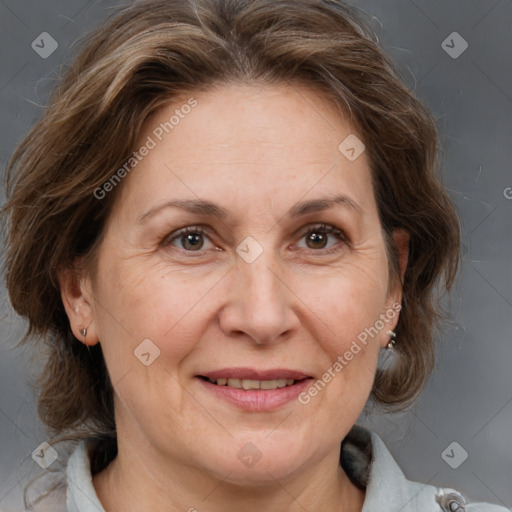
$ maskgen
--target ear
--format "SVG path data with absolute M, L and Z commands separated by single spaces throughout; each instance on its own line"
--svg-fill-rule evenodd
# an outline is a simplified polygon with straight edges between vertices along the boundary
M 84 277 L 78 269 L 64 269 L 58 272 L 58 278 L 61 294 L 62 301 L 69 320 L 71 329 L 75 337 L 87 346 L 91 346 L 97 344 L 99 340 L 94 319 L 94 310 L 92 302 L 92 296 L 88 290 L 90 290 L 90 283 L 88 279 Z M 86 328 L 85 336 L 81 331 Z
M 382 342 L 382 346 L 386 346 L 389 341 L 389 337 L 386 330 L 394 330 L 398 322 L 402 299 L 402 288 L 400 283 L 403 282 L 408 262 L 409 248 L 409 242 L 410 236 L 408 232 L 400 228 L 393 230 L 392 237 L 398 254 L 399 266 L 399 276 L 394 276 L 394 282 L 390 283 L 386 305 L 386 318 L 389 318 L 389 323 L 387 323 Z M 399 277 L 400 282 L 397 281 Z

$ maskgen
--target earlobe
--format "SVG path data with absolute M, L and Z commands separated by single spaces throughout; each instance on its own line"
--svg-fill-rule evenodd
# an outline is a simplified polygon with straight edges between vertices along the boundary
M 58 278 L 62 301 L 69 320 L 71 329 L 75 337 L 84 344 L 90 346 L 97 344 L 99 340 L 95 327 L 94 314 L 93 308 L 90 300 L 84 293 L 82 279 L 81 275 L 74 269 L 64 269 L 58 272 Z
M 397 227 L 392 234 L 394 243 L 397 249 L 399 264 L 399 276 L 396 276 L 393 284 L 391 284 L 388 297 L 387 309 L 384 315 L 391 320 L 387 327 L 387 334 L 381 341 L 381 346 L 389 348 L 393 346 L 396 338 L 394 331 L 398 322 L 402 301 L 402 287 L 399 283 L 403 283 L 408 261 L 409 251 L 409 244 L 410 234 L 405 230 Z

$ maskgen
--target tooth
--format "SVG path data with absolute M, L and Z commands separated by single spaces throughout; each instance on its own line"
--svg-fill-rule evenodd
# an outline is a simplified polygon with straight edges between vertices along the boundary
M 242 381 L 239 379 L 228 379 L 227 381 L 227 385 L 234 388 L 242 388 Z
M 262 381 L 251 379 L 232 379 L 220 378 L 215 380 L 209 379 L 211 383 L 214 382 L 218 385 L 222 386 L 226 385 L 233 388 L 249 390 L 256 390 L 260 389 L 265 390 L 273 390 L 275 389 L 293 385 L 295 381 L 294 379 L 281 379 Z
M 273 380 L 271 381 L 261 381 L 260 386 L 261 389 L 270 390 L 276 389 L 277 387 L 277 381 Z
M 243 381 L 242 379 L 242 388 L 243 388 L 247 390 L 254 389 L 260 389 L 260 381 L 256 380 L 248 380 L 244 379 Z
M 211 383 L 215 383 L 216 381 L 216 379 L 210 378 L 208 378 L 209 382 Z

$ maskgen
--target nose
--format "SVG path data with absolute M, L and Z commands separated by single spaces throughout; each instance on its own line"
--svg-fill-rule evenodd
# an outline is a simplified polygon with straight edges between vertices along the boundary
M 246 338 L 259 345 L 277 342 L 290 335 L 300 325 L 296 307 L 300 301 L 293 291 L 290 278 L 270 255 L 271 250 L 265 250 L 254 262 L 248 263 L 239 257 L 235 268 L 229 273 L 230 278 L 226 285 L 226 294 L 224 304 L 219 314 L 220 328 L 226 336 L 231 337 Z

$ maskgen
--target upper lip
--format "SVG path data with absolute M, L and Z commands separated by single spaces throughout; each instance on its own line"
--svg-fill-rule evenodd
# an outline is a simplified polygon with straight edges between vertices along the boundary
M 232 368 L 225 368 L 201 374 L 199 376 L 205 377 L 211 379 L 219 379 L 224 378 L 229 379 L 252 380 L 257 380 L 262 381 L 282 379 L 289 379 L 300 380 L 311 376 L 303 373 L 303 372 L 295 370 L 278 368 L 265 370 L 259 370 L 251 368 L 237 367 Z

